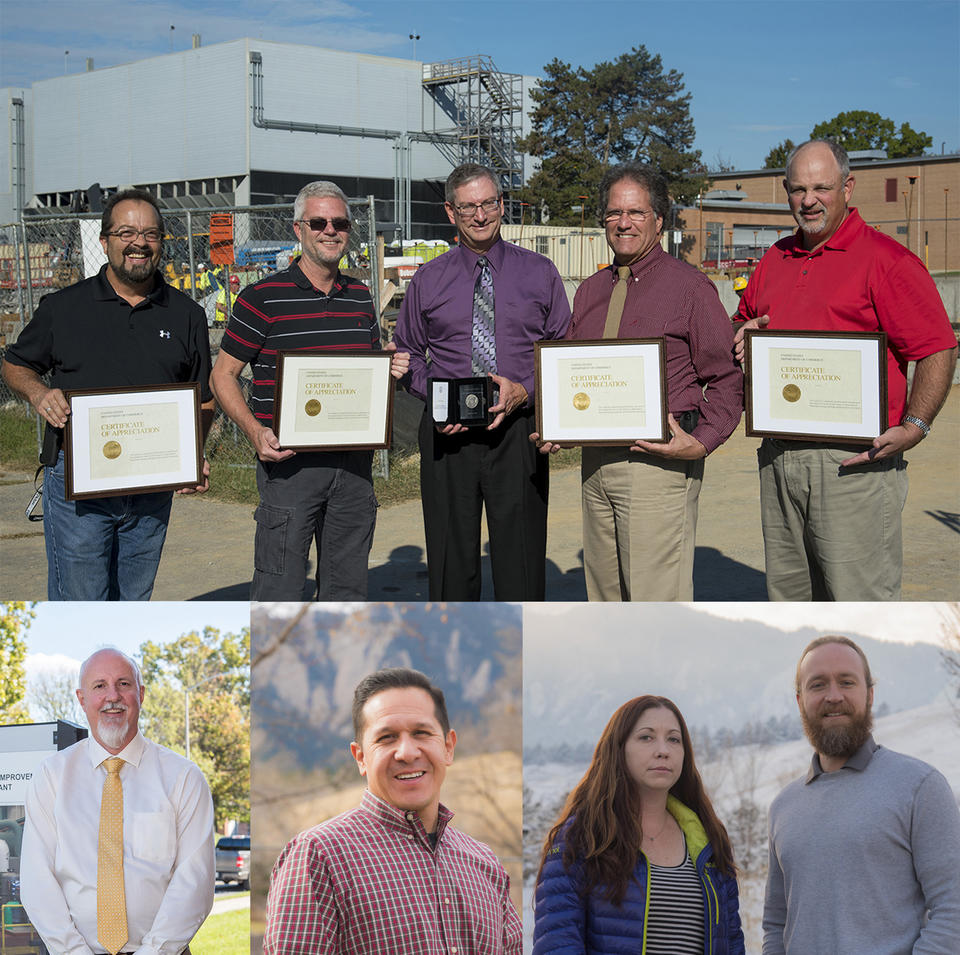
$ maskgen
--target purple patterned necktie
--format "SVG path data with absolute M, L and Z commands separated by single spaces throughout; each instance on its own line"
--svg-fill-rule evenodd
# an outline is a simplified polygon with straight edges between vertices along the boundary
M 479 376 L 497 373 L 494 307 L 494 289 L 492 275 L 488 261 L 484 256 L 480 256 L 477 261 L 480 267 L 480 273 L 475 284 L 473 302 L 472 331 L 472 350 L 471 361 L 473 374 Z

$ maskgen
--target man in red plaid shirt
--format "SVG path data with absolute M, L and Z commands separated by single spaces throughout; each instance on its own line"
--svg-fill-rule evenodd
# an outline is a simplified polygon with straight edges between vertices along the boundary
M 353 711 L 355 739 L 350 749 L 368 786 L 359 806 L 297 836 L 284 850 L 274 867 L 268 899 L 264 955 L 285 955 L 304 952 L 335 955 L 521 955 L 522 925 L 509 897 L 509 878 L 491 850 L 448 824 L 454 814 L 439 802 L 441 785 L 455 752 L 456 734 L 450 727 L 443 693 L 418 671 L 394 667 L 368 675 L 355 689 Z

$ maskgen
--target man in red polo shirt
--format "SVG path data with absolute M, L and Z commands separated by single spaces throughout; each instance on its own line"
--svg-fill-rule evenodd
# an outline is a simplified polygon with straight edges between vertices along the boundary
M 796 148 L 788 159 L 784 184 L 791 210 L 799 226 L 797 233 L 776 243 L 761 260 L 743 295 L 736 318 L 742 325 L 735 338 L 736 356 L 743 360 L 743 329 L 768 327 L 772 330 L 883 331 L 887 334 L 888 426 L 868 450 L 834 443 L 765 438 L 759 451 L 761 504 L 768 596 L 776 600 L 899 600 L 902 574 L 901 512 L 908 488 L 903 454 L 926 436 L 947 395 L 956 361 L 957 343 L 938 292 L 922 262 L 898 242 L 869 227 L 849 203 L 855 184 L 845 150 L 833 143 L 815 139 Z M 913 384 L 908 397 L 906 370 L 909 361 L 917 361 Z

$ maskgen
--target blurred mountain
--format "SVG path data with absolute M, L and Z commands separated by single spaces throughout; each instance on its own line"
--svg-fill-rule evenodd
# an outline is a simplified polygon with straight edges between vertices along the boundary
M 593 747 L 609 717 L 623 702 L 646 693 L 667 696 L 679 706 L 689 726 L 726 727 L 734 731 L 751 721 L 763 721 L 796 713 L 794 683 L 796 662 L 805 645 L 824 632 L 806 626 L 790 633 L 750 620 L 733 621 L 714 617 L 685 605 L 645 604 L 640 608 L 625 605 L 603 613 L 571 605 L 562 616 L 527 614 L 524 621 L 524 755 L 544 758 L 563 748 Z M 937 647 L 927 644 L 900 644 L 880 641 L 863 634 L 848 632 L 865 650 L 876 682 L 875 708 L 893 712 L 930 703 L 948 684 Z M 789 625 L 790 605 L 784 605 L 782 626 Z
M 301 605 L 254 604 L 251 617 L 252 701 L 251 745 L 257 773 L 325 770 L 330 774 L 352 763 L 348 746 L 353 737 L 351 710 L 355 685 L 366 675 L 382 667 L 403 666 L 421 670 L 444 691 L 451 723 L 459 736 L 458 751 L 467 754 L 501 748 L 520 753 L 520 647 L 521 607 L 508 604 L 387 603 L 314 605 L 292 626 Z

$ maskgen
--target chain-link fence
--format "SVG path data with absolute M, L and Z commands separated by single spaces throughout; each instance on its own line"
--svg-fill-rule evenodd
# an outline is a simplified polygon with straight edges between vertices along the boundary
M 206 311 L 212 356 L 215 361 L 233 300 L 241 288 L 285 266 L 300 252 L 292 228 L 293 208 L 291 204 L 195 210 L 164 210 L 164 244 L 160 268 L 167 282 L 189 294 Z M 100 214 L 37 215 L 0 227 L 0 354 L 13 343 L 44 295 L 73 284 L 96 273 L 106 260 L 100 240 Z M 376 280 L 376 234 L 373 196 L 349 201 L 353 224 L 348 252 L 340 267 L 369 286 L 376 310 L 380 313 L 380 289 Z M 254 468 L 252 448 L 240 430 L 218 409 L 207 443 L 207 457 L 232 467 Z M 15 412 L 19 403 L 25 414 L 36 417 L 29 404 L 21 401 L 0 381 L 0 405 L 5 413 Z M 385 453 L 378 456 L 377 467 L 385 475 L 388 460 Z M 250 383 L 248 378 L 240 380 L 247 395 Z

